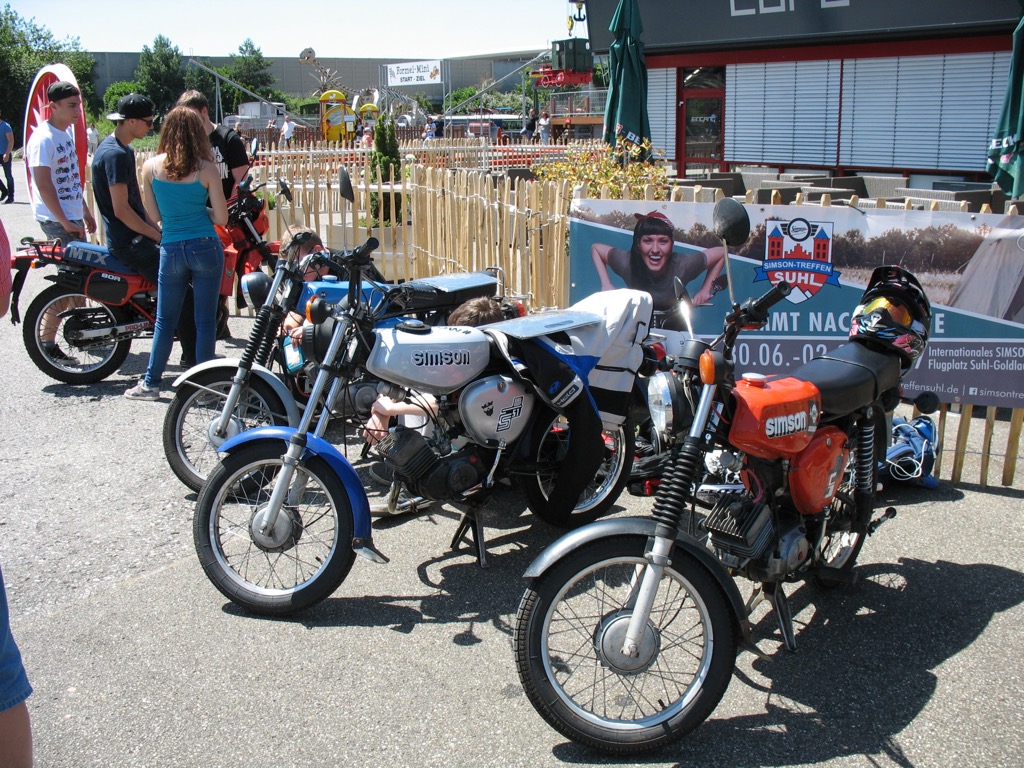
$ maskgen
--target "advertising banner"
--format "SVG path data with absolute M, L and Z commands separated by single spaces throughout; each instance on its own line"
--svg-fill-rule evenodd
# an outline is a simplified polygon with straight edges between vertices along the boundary
M 441 68 L 440 60 L 392 64 L 386 65 L 387 73 L 387 87 L 413 86 L 442 83 Z
M 1024 407 L 1024 216 L 822 207 L 748 205 L 752 236 L 729 256 L 736 301 L 759 296 L 782 279 L 794 286 L 791 294 L 774 309 L 766 329 L 743 334 L 736 348 L 737 372 L 787 373 L 848 340 L 851 317 L 873 269 L 883 264 L 898 264 L 917 275 L 932 302 L 933 321 L 927 350 L 903 382 L 906 397 L 931 389 L 946 403 Z M 686 336 L 672 286 L 677 275 L 694 301 L 693 331 L 707 340 L 719 335 L 730 303 L 722 248 L 711 228 L 713 204 L 588 200 L 575 200 L 570 225 L 570 303 L 600 290 L 627 286 L 649 291 L 655 299 L 655 323 L 673 346 Z M 668 232 L 671 239 L 655 235 Z

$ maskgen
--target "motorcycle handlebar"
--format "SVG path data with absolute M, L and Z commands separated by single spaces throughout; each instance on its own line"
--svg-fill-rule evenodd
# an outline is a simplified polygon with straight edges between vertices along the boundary
M 753 301 L 747 310 L 748 316 L 753 320 L 757 322 L 762 322 L 767 318 L 768 310 L 791 293 L 792 289 L 791 285 L 785 281 L 781 281 L 759 298 Z
M 332 250 L 321 252 L 323 256 L 336 265 L 348 271 L 353 267 L 361 268 L 372 264 L 370 254 L 379 247 L 379 241 L 372 236 L 362 245 L 350 252 Z

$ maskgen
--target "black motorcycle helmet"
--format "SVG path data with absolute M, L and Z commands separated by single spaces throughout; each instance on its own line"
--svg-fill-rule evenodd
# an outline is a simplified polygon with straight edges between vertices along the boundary
M 859 305 L 853 313 L 849 338 L 873 347 L 886 349 L 896 353 L 900 356 L 904 373 L 910 368 L 925 350 L 931 323 L 930 303 L 919 281 L 908 271 L 898 266 L 881 266 L 874 270 Z

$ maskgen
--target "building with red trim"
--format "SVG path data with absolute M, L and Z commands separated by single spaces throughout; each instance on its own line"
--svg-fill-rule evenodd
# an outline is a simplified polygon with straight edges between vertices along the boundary
M 782 171 L 795 168 L 822 169 L 835 176 L 857 173 L 880 173 L 985 180 L 986 148 L 1002 107 L 1014 30 L 1022 10 L 1017 0 L 692 0 L 639 0 L 648 70 L 652 139 L 678 167 L 680 175 L 706 170 L 729 170 L 741 165 L 767 165 Z M 587 0 L 587 23 L 594 53 L 606 54 L 613 37 L 607 28 L 619 0 Z

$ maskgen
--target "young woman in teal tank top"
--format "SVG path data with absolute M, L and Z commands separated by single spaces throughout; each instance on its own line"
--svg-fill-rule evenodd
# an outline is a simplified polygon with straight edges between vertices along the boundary
M 213 160 L 209 140 L 199 113 L 184 107 L 176 107 L 168 114 L 161 129 L 158 154 L 143 165 L 143 197 L 147 213 L 162 226 L 156 325 L 149 363 L 144 377 L 124 395 L 130 399 L 155 400 L 160 397 L 160 388 L 187 288 L 191 283 L 194 295 L 196 334 L 196 362 L 201 363 L 214 357 L 218 297 L 224 262 L 223 246 L 213 226 L 227 224 L 228 213 L 219 174 Z

